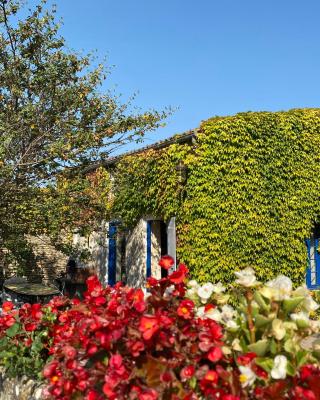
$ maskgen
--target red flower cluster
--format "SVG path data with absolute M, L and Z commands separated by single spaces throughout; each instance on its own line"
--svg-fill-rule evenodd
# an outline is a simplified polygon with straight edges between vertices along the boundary
M 125 399 L 154 400 L 163 398 L 193 400 L 201 397 L 226 400 L 237 400 L 238 396 L 233 396 L 228 383 L 229 373 L 226 368 L 228 364 L 221 349 L 223 333 L 221 327 L 213 320 L 202 320 L 195 317 L 193 302 L 184 298 L 187 269 L 184 265 L 180 265 L 177 270 L 160 280 L 152 278 L 148 280 L 149 292 L 146 297 L 142 290 L 124 287 L 119 284 L 112 288 L 103 288 L 95 276 L 89 279 L 84 301 L 75 304 L 68 310 L 61 312 L 53 329 L 53 345 L 51 349 L 52 359 L 45 369 L 43 374 L 49 381 L 46 397 L 60 400 L 65 400 L 79 396 L 87 400 L 114 399 Z M 169 258 L 160 262 L 169 269 L 172 265 Z M 170 295 L 162 296 L 169 289 Z
M 42 346 L 41 355 L 45 358 L 51 357 L 42 372 L 48 384 L 43 396 L 48 399 L 63 400 L 75 399 L 94 400 L 163 400 L 194 400 L 201 399 L 224 400 L 286 400 L 320 400 L 320 369 L 310 365 L 303 366 L 298 375 L 277 381 L 270 381 L 269 374 L 260 367 L 255 353 L 241 354 L 234 358 L 230 355 L 226 356 L 223 351 L 223 331 L 220 325 L 211 319 L 196 318 L 195 304 L 185 296 L 188 269 L 181 264 L 177 270 L 160 280 L 149 278 L 147 295 L 140 289 L 129 288 L 118 284 L 113 287 L 103 288 L 96 276 L 87 279 L 87 290 L 83 301 L 56 297 L 45 306 L 25 304 L 20 310 L 15 310 L 11 302 L 4 303 L 0 317 L 0 338 L 6 335 L 15 343 L 24 343 L 28 349 L 35 340 L 41 339 Z M 249 366 L 257 377 L 253 387 L 241 388 L 238 366 Z M 159 263 L 166 269 L 172 268 L 173 259 L 167 257 Z

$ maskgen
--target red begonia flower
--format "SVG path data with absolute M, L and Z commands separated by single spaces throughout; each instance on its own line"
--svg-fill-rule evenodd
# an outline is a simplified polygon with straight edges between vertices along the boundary
M 187 299 L 181 301 L 177 310 L 177 314 L 183 318 L 185 319 L 189 319 L 192 318 L 193 314 L 194 305 L 193 301 Z
M 173 267 L 175 263 L 174 259 L 170 256 L 168 255 L 162 256 L 159 262 L 159 266 L 166 270 L 168 270 L 172 267 Z
M 158 398 L 158 393 L 153 389 L 147 389 L 139 395 L 139 400 L 157 400 Z
M 8 312 L 12 310 L 14 308 L 14 304 L 12 302 L 8 301 L 4 302 L 2 305 L 2 309 L 4 312 Z
M 237 363 L 240 365 L 245 366 L 249 364 L 253 359 L 257 357 L 256 353 L 252 352 L 248 352 L 247 354 L 241 355 L 237 357 Z
M 35 323 L 26 323 L 24 327 L 27 332 L 29 332 L 33 331 L 37 329 L 37 324 Z
M 219 361 L 223 356 L 223 355 L 222 351 L 220 347 L 213 347 L 209 352 L 207 356 L 210 361 L 215 362 Z
M 180 372 L 180 376 L 182 380 L 186 380 L 192 378 L 195 372 L 195 367 L 192 365 L 191 365 L 184 367 Z
M 184 264 L 180 264 L 177 271 L 175 271 L 171 274 L 168 277 L 169 281 L 170 281 L 173 283 L 178 284 L 184 282 L 185 279 L 188 272 L 188 270 Z
M 159 328 L 159 324 L 157 318 L 153 316 L 143 316 L 140 321 L 139 329 L 142 333 L 145 340 L 149 340 L 156 333 Z
M 209 382 L 212 383 L 217 383 L 218 379 L 218 375 L 216 371 L 212 370 L 210 370 L 205 374 L 204 379 L 204 380 Z

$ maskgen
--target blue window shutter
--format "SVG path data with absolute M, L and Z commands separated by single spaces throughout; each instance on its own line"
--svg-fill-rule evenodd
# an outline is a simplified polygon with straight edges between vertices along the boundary
M 307 239 L 306 242 L 308 254 L 308 264 L 306 272 L 306 284 L 308 289 L 311 289 L 311 280 L 312 282 L 311 275 L 311 261 L 310 248 L 310 244 L 311 240 L 309 239 Z
M 319 238 L 311 238 L 306 240 L 306 242 L 308 253 L 308 265 L 306 273 L 306 284 L 309 289 L 320 289 L 320 255 L 318 251 L 319 242 Z
M 117 246 L 116 241 L 117 227 L 115 224 L 111 223 L 109 225 L 109 242 L 108 263 L 108 284 L 112 286 L 116 283 L 116 271 L 117 255 L 116 248 Z
M 319 242 L 319 238 L 315 239 L 315 249 L 316 269 L 315 274 L 316 288 L 319 288 L 320 286 L 320 255 L 318 250 Z
M 152 225 L 152 221 L 147 221 L 146 232 L 146 274 L 147 278 L 151 276 L 151 235 Z

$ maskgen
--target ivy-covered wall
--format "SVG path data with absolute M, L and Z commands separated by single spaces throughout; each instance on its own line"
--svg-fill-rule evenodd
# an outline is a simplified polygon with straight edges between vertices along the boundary
M 128 226 L 144 215 L 149 214 L 167 219 L 173 215 L 177 216 L 178 243 L 177 250 L 179 259 L 187 264 L 193 276 L 202 281 L 210 280 L 227 282 L 233 279 L 233 270 L 248 266 L 254 267 L 261 278 L 265 280 L 279 273 L 287 274 L 297 282 L 304 281 L 307 262 L 305 242 L 320 214 L 320 109 L 301 109 L 284 112 L 251 112 L 223 118 L 217 117 L 202 123 L 194 144 L 175 144 L 161 150 L 151 150 L 124 158 L 115 168 L 115 192 L 114 213 Z M 188 167 L 187 183 L 182 183 L 177 168 L 180 160 Z

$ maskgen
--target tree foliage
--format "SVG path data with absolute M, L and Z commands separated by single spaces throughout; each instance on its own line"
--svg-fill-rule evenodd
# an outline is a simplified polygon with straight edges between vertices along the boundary
M 22 235 L 35 226 L 38 230 L 42 227 L 40 223 L 46 221 L 50 231 L 50 211 L 45 215 L 39 215 L 46 210 L 45 200 L 48 195 L 47 187 L 55 188 L 58 175 L 63 182 L 67 178 L 73 188 L 64 198 L 60 196 L 64 191 L 54 192 L 55 204 L 61 204 L 69 201 L 77 184 L 73 182 L 78 179 L 78 190 L 87 183 L 79 171 L 91 163 L 107 158 L 117 147 L 134 140 L 140 140 L 146 131 L 157 128 L 165 116 L 165 112 L 148 111 L 141 114 L 133 110 L 131 103 L 121 103 L 119 97 L 110 92 L 103 92 L 101 87 L 107 76 L 107 68 L 102 64 L 95 66 L 95 61 L 91 55 L 82 55 L 67 49 L 64 38 L 59 35 L 59 25 L 56 21 L 55 10 L 48 10 L 43 0 L 22 19 L 23 9 L 21 0 L 0 0 L 0 187 L 1 191 L 0 206 L 0 234 L 1 246 L 5 245 L 7 238 L 14 233 Z M 60 208 L 60 224 L 64 226 L 63 208 Z M 83 207 L 88 207 L 88 203 L 84 202 Z

